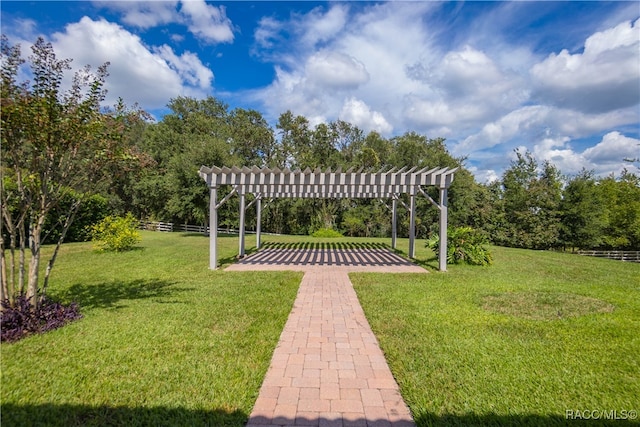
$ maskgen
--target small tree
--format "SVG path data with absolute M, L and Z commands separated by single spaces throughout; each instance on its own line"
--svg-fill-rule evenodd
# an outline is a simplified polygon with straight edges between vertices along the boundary
M 17 82 L 20 67 L 26 62 L 21 58 L 20 46 L 11 46 L 3 34 L 1 41 L 1 66 L 2 70 L 1 111 L 2 162 L 0 171 L 1 219 L 3 232 L 0 238 L 1 278 L 0 299 L 12 302 L 17 295 L 25 295 L 34 307 L 44 297 L 50 275 L 60 247 L 85 197 L 109 179 L 107 164 L 136 160 L 121 143 L 123 130 L 118 116 L 123 110 L 110 114 L 101 113 L 100 104 L 105 95 L 104 86 L 108 64 L 101 65 L 94 73 L 89 66 L 74 74 L 70 90 L 62 91 L 63 74 L 70 69 L 70 60 L 58 60 L 51 45 L 40 37 L 31 48 L 33 54 L 27 59 L 33 81 Z M 47 265 L 42 286 L 39 279 L 41 251 L 48 229 L 45 224 L 48 215 L 71 195 L 74 199 L 67 211 L 61 218 L 59 235 L 55 249 Z M 8 239 L 6 243 L 4 230 Z

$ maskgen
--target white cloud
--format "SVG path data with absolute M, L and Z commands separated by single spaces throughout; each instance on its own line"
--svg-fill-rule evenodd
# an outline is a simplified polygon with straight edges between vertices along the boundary
M 202 64 L 197 55 L 187 51 L 178 57 L 168 45 L 164 45 L 159 48 L 155 49 L 155 52 L 166 61 L 169 66 L 178 73 L 182 80 L 192 86 L 205 90 L 210 90 L 213 77 L 213 72 Z
M 217 7 L 208 4 L 203 0 L 164 0 L 160 1 L 93 1 L 94 5 L 118 12 L 122 14 L 122 22 L 127 25 L 142 29 L 146 29 L 170 23 L 178 23 L 186 25 L 188 29 L 196 38 L 207 43 L 217 43 L 230 42 L 234 41 L 233 26 L 227 15 L 224 6 Z
M 226 9 L 222 6 L 216 7 L 208 4 L 203 0 L 182 0 L 180 12 L 186 17 L 188 24 L 189 31 L 202 40 L 213 43 L 226 42 L 231 42 L 234 38 L 231 21 L 226 15 Z
M 595 163 L 619 163 L 626 158 L 635 158 L 640 157 L 640 140 L 622 135 L 620 132 L 615 131 L 606 134 L 598 144 L 585 150 L 583 154 L 585 158 Z
M 307 77 L 312 83 L 325 88 L 334 89 L 353 89 L 365 83 L 369 80 L 369 75 L 364 65 L 354 57 L 338 52 L 320 52 L 313 55 L 307 60 L 306 67 L 306 73 Z
M 570 54 L 566 49 L 557 54 L 553 54 L 532 68 L 531 75 L 542 100 L 560 106 L 587 112 L 604 112 L 636 105 L 640 100 L 640 66 L 640 19 L 633 22 L 624 22 L 613 28 L 594 34 L 586 40 L 583 53 Z
M 313 47 L 320 43 L 330 40 L 342 31 L 347 23 L 348 6 L 344 4 L 335 4 L 324 14 L 323 9 L 319 7 L 311 11 L 307 16 L 303 17 L 298 30 L 301 34 L 300 41 L 306 46 Z
M 167 45 L 150 51 L 137 35 L 132 34 L 120 26 L 105 20 L 94 21 L 85 16 L 79 22 L 67 25 L 64 32 L 53 34 L 51 39 L 58 56 L 62 58 L 74 58 L 73 66 L 80 67 L 86 64 L 97 66 L 110 61 L 109 74 L 106 85 L 108 92 L 107 104 L 113 104 L 118 97 L 122 97 L 129 104 L 138 103 L 148 109 L 163 108 L 169 99 L 181 95 L 185 95 L 202 97 L 210 92 L 213 73 L 204 66 L 194 54 L 186 52 L 178 57 Z
M 349 98 L 344 103 L 339 115 L 340 119 L 351 123 L 366 131 L 370 131 L 374 130 L 383 135 L 389 135 L 393 129 L 392 127 L 382 114 L 376 111 L 372 111 L 366 103 L 360 100 L 353 98 Z
M 605 176 L 612 173 L 619 175 L 624 168 L 630 168 L 629 163 L 625 162 L 624 158 L 637 158 L 640 154 L 640 140 L 635 138 L 625 136 L 618 131 L 606 133 L 597 144 L 582 151 L 577 151 L 571 147 L 571 141 L 567 138 L 554 139 L 546 138 L 534 146 L 533 153 L 537 159 L 550 161 L 564 173 L 570 175 L 579 173 L 583 169 L 595 171 L 596 175 Z
M 274 47 L 275 43 L 280 37 L 280 33 L 283 28 L 283 24 L 275 19 L 267 16 L 261 18 L 254 32 L 254 39 L 259 47 L 269 49 Z
M 168 23 L 180 21 L 179 15 L 176 9 L 178 2 L 177 0 L 167 0 L 165 1 L 95 1 L 94 5 L 116 11 L 122 13 L 122 22 L 128 25 L 143 29 L 145 29 Z

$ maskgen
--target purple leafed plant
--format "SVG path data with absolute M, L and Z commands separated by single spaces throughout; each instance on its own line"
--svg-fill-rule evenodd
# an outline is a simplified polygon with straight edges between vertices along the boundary
M 17 298 L 14 304 L 11 304 L 6 300 L 1 303 L 3 309 L 0 314 L 1 342 L 9 342 L 16 341 L 29 334 L 36 333 L 41 333 L 58 328 L 67 323 L 82 317 L 79 311 L 79 307 L 77 303 L 71 303 L 68 307 L 57 302 L 45 299 L 39 304 L 35 308 L 31 306 L 29 299 L 22 295 Z

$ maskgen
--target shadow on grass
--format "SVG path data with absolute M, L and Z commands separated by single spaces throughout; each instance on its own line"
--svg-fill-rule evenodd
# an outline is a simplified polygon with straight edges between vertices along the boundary
M 426 259 L 412 259 L 412 263 L 413 262 L 418 265 L 427 270 L 435 272 L 439 271 L 439 265 L 438 258 L 434 256 L 433 257 Z M 404 255 L 405 254 L 401 252 L 401 254 L 403 254 Z
M 161 407 L 139 408 L 100 406 L 96 407 L 80 405 L 51 404 L 29 405 L 19 405 L 8 403 L 1 406 L 2 411 L 0 421 L 3 427 L 18 426 L 49 426 L 53 427 L 90 426 L 215 426 L 243 427 L 248 417 L 244 412 L 238 410 L 231 412 L 222 409 L 200 410 Z
M 442 416 L 430 413 L 419 414 L 415 419 L 417 427 L 433 427 L 472 426 L 482 427 L 487 426 L 514 427 L 528 426 L 535 427 L 560 426 L 579 427 L 584 426 L 588 427 L 601 426 L 606 427 L 610 426 L 631 425 L 638 425 L 637 421 L 624 420 L 622 414 L 626 417 L 626 413 L 609 411 L 606 414 L 602 411 L 597 412 L 595 416 L 589 411 L 583 411 L 579 413 L 584 415 L 584 417 L 598 418 L 600 419 L 579 419 L 574 415 L 573 417 L 560 415 L 540 415 L 536 414 L 522 415 L 500 415 L 496 414 L 478 415 L 473 413 L 461 415 L 447 414 Z
M 82 284 L 75 284 L 60 293 L 56 294 L 56 298 L 68 301 L 74 301 L 78 303 L 81 308 L 91 309 L 96 308 L 119 308 L 125 306 L 121 303 L 128 300 L 135 300 L 153 298 L 165 298 L 185 289 L 175 287 L 175 282 L 156 279 L 144 280 L 143 279 L 128 281 L 117 281 L 86 285 Z

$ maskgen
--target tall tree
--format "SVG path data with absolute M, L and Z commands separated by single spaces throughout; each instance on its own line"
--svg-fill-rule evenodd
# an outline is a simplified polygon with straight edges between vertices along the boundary
M 604 202 L 606 223 L 603 235 L 603 246 L 607 248 L 618 249 L 636 250 L 640 249 L 640 177 L 624 169 L 618 180 L 612 175 L 600 180 L 597 186 L 597 190 Z
M 138 183 L 136 187 L 136 197 L 140 202 L 139 210 L 141 214 L 175 222 L 192 223 L 204 223 L 208 216 L 208 189 L 197 173 L 201 165 L 214 165 L 221 166 L 243 163 L 240 155 L 254 156 L 248 150 L 243 154 L 242 144 L 234 142 L 230 116 L 227 105 L 212 96 L 200 100 L 187 97 L 178 97 L 170 101 L 168 105 L 171 112 L 163 117 L 162 121 L 149 127 L 145 133 L 141 148 L 152 156 L 156 164 L 153 169 L 148 171 Z M 238 123 L 243 122 L 246 126 L 250 120 L 244 113 L 238 113 L 234 120 Z M 245 129 L 236 132 L 250 134 L 252 131 Z M 235 157 L 231 152 L 235 150 L 239 151 Z M 224 210 L 220 210 L 223 217 Z
M 310 125 L 308 120 L 302 116 L 294 116 L 290 110 L 280 115 L 276 127 L 280 133 L 280 146 L 278 162 L 279 167 L 303 168 L 309 166 L 313 167 L 309 152 L 311 144 Z
M 107 63 L 93 72 L 88 66 L 75 74 L 70 89 L 63 92 L 62 82 L 65 71 L 70 70 L 70 60 L 58 60 L 50 44 L 39 38 L 31 49 L 33 54 L 27 59 L 33 81 L 17 82 L 19 70 L 24 61 L 21 57 L 20 46 L 11 46 L 6 37 L 2 36 L 1 46 L 2 78 L 1 101 L 2 170 L 1 189 L 3 227 L 9 237 L 9 263 L 5 258 L 6 241 L 0 240 L 2 263 L 2 299 L 10 299 L 24 292 L 34 306 L 43 296 L 60 247 L 84 197 L 109 178 L 108 167 L 112 162 L 133 161 L 136 157 L 122 145 L 121 128 L 114 125 L 119 121 L 115 115 L 103 114 L 99 108 L 105 94 L 103 88 L 107 72 Z M 61 230 L 53 255 L 49 261 L 41 288 L 40 277 L 41 249 L 46 236 L 45 221 L 50 213 L 70 196 L 77 197 L 61 220 Z M 28 246 L 29 251 L 28 272 L 26 266 L 26 250 Z M 19 259 L 17 266 L 14 254 L 17 250 Z
M 230 142 L 232 146 L 232 154 L 239 159 L 239 166 L 276 166 L 278 155 L 274 137 L 273 131 L 261 114 L 254 110 L 248 110 L 237 108 L 231 112 L 229 117 L 230 131 Z
M 605 209 L 604 200 L 598 188 L 592 171 L 583 170 L 569 181 L 564 190 L 561 205 L 561 239 L 564 245 L 573 248 L 583 249 L 596 248 L 602 245 L 604 236 L 605 218 Z
M 541 171 L 538 171 L 538 163 L 530 152 L 523 153 L 516 151 L 517 158 L 504 173 L 502 182 L 504 189 L 503 195 L 506 227 L 504 244 L 510 246 L 539 249 L 545 249 L 557 246 L 560 226 L 559 213 L 559 205 L 561 197 L 561 184 L 559 171 L 549 162 L 544 163 Z

